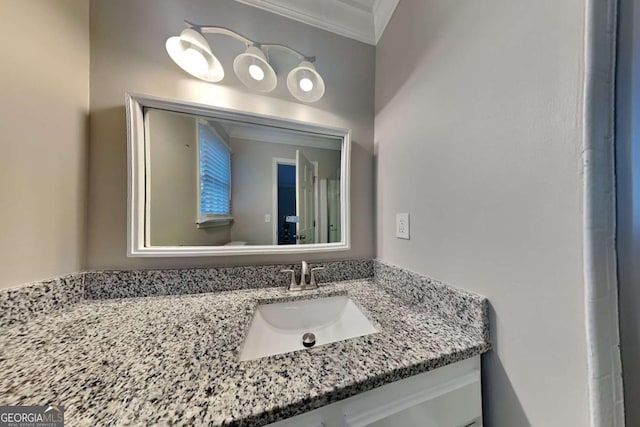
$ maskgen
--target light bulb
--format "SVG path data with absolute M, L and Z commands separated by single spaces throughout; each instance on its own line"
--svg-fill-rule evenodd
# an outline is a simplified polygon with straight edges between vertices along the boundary
M 265 74 L 261 67 L 258 66 L 254 64 L 253 64 L 251 65 L 250 65 L 248 70 L 250 75 L 254 80 L 261 81 L 265 78 Z
M 299 86 L 301 90 L 305 92 L 309 92 L 313 90 L 314 85 L 312 81 L 308 78 L 304 77 L 306 78 L 302 78 L 299 82 Z
M 186 68 L 190 70 L 195 74 L 202 75 L 206 74 L 208 70 L 208 63 L 204 55 L 195 49 L 191 48 L 187 48 L 182 55 L 182 60 Z

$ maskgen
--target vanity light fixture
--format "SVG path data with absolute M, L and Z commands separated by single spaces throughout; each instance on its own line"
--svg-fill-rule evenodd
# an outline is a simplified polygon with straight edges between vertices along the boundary
M 270 92 L 275 89 L 277 82 L 277 77 L 275 72 L 267 60 L 266 56 L 262 50 L 255 46 L 249 46 L 247 50 L 236 57 L 233 63 L 234 72 L 241 82 L 246 86 L 251 89 L 262 92 Z
M 311 62 L 303 61 L 287 75 L 287 86 L 292 95 L 301 101 L 306 102 L 316 102 L 324 96 L 325 88 L 324 81 Z
M 248 88 L 261 92 L 272 92 L 277 85 L 277 75 L 269 61 L 269 54 L 274 51 L 280 51 L 294 56 L 300 61 L 299 65 L 289 72 L 286 81 L 290 93 L 297 99 L 303 102 L 311 103 L 319 100 L 323 97 L 325 90 L 325 85 L 321 76 L 316 70 L 313 64 L 316 58 L 306 56 L 290 47 L 280 44 L 262 43 L 251 40 L 236 32 L 227 28 L 218 26 L 204 26 L 185 21 L 188 26 L 179 36 L 170 37 L 166 43 L 166 48 L 170 57 L 178 66 L 191 75 L 205 81 L 217 83 L 224 79 L 224 69 L 220 61 L 216 58 L 203 34 L 215 34 L 224 35 L 235 39 L 246 45 L 245 51 L 236 57 L 233 63 L 234 72 L 240 81 Z
M 214 82 L 220 82 L 224 77 L 224 70 L 221 63 L 213 54 L 207 42 L 201 33 L 191 28 L 184 29 L 180 36 L 176 36 L 169 38 L 166 42 L 166 48 L 169 55 L 174 62 L 185 71 L 193 76 L 205 81 Z

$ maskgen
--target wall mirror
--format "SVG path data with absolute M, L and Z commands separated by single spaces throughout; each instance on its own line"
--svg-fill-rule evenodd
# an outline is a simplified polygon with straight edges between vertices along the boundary
M 192 256 L 344 251 L 349 248 L 349 174 L 350 130 L 342 129 L 217 108 L 199 104 L 128 94 L 126 98 L 129 174 L 128 256 Z

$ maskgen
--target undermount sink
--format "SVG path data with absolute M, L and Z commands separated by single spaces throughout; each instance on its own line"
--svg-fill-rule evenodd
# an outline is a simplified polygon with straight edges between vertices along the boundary
M 258 305 L 255 312 L 240 354 L 240 361 L 256 359 L 272 355 L 290 352 L 303 349 L 311 346 L 315 347 L 334 342 L 353 338 L 378 332 L 374 325 L 370 322 L 355 303 L 346 295 L 315 299 L 292 301 L 288 302 Z M 312 334 L 305 337 L 306 345 L 302 345 L 304 334 Z

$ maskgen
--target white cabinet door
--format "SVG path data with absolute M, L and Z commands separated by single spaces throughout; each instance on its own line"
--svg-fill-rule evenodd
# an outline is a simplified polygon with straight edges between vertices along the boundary
M 374 391 L 380 392 L 346 405 L 345 412 L 345 426 L 350 427 L 463 427 L 470 425 L 482 415 L 480 369 L 474 369 L 468 372 L 448 378 L 429 378 L 429 375 L 419 376 L 391 384 Z M 433 374 L 439 374 L 437 369 Z
M 273 427 L 417 427 L 482 427 L 481 383 L 480 370 L 480 356 L 472 358 L 380 387 L 318 409 L 271 425 Z
M 399 411 L 373 422 L 357 425 L 371 427 L 468 427 L 478 427 L 482 425 L 478 414 L 481 413 L 481 405 L 479 393 L 475 384 L 471 384 L 424 402 Z M 349 424 L 347 419 L 346 425 L 350 427 L 355 425 Z

